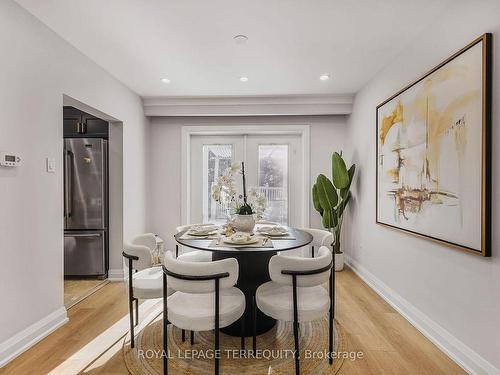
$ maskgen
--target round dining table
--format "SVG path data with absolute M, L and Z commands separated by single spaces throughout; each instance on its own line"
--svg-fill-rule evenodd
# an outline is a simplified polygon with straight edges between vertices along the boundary
M 232 247 L 212 238 L 187 238 L 183 236 L 188 230 L 177 233 L 174 237 L 176 241 L 179 245 L 194 249 L 212 252 L 212 260 L 215 261 L 230 258 L 234 258 L 238 261 L 239 267 L 239 277 L 236 286 L 245 294 L 246 300 L 246 309 L 244 315 L 239 319 L 244 319 L 245 336 L 251 336 L 253 331 L 252 312 L 253 302 L 256 290 L 260 285 L 271 280 L 268 269 L 269 260 L 279 252 L 283 252 L 299 248 L 306 246 L 312 242 L 312 238 L 311 234 L 296 228 L 286 227 L 288 231 L 288 236 L 282 238 L 278 237 L 270 237 L 265 246 L 255 247 Z M 275 319 L 268 316 L 256 309 L 256 333 L 261 334 L 270 330 L 276 323 Z M 220 330 L 229 335 L 236 336 L 240 336 L 241 332 L 240 327 L 240 320 Z M 272 244 L 267 244 L 269 240 Z

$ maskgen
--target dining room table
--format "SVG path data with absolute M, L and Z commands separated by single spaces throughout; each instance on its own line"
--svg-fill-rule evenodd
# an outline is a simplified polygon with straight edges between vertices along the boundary
M 246 245 L 225 242 L 226 238 L 217 231 L 215 235 L 199 236 L 188 235 L 189 229 L 177 233 L 174 237 L 179 245 L 198 250 L 208 251 L 212 253 L 212 260 L 215 261 L 234 257 L 239 263 L 239 276 L 236 286 L 244 293 L 246 301 L 245 313 L 240 319 L 244 319 L 244 328 L 245 336 L 251 336 L 253 332 L 253 322 L 252 311 L 255 293 L 259 286 L 271 280 L 268 268 L 270 258 L 277 254 L 301 248 L 311 243 L 313 239 L 312 235 L 300 229 L 289 227 L 284 227 L 287 233 L 274 236 L 260 233 L 258 224 L 252 236 L 257 237 L 254 243 Z M 256 309 L 256 334 L 262 334 L 272 329 L 277 321 Z M 234 323 L 220 330 L 226 334 L 233 336 L 241 336 L 240 320 Z

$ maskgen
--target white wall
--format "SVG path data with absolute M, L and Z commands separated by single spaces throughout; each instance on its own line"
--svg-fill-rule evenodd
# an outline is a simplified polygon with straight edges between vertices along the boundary
M 500 133 L 497 129 L 500 108 L 498 104 L 500 81 L 500 1 L 454 1 L 436 23 L 407 48 L 356 95 L 353 112 L 349 119 L 349 138 L 353 145 L 353 161 L 359 165 L 357 179 L 353 187 L 355 199 L 350 209 L 351 220 L 346 221 L 346 248 L 355 268 L 369 281 L 405 312 L 438 341 L 457 359 L 472 371 L 479 373 L 498 373 L 500 366 L 500 258 L 499 252 L 500 236 L 498 231 L 500 204 L 496 193 L 500 186 L 500 176 L 497 172 L 500 161 Z M 494 32 L 494 52 L 493 197 L 493 258 L 482 258 L 407 234 L 392 230 L 375 224 L 375 155 L 376 139 L 375 108 L 382 101 L 485 32 Z M 490 367 L 486 361 L 497 368 Z
M 0 250 L 2 263 L 0 277 L 1 312 L 0 317 L 0 363 L 19 342 L 26 338 L 25 334 L 41 331 L 43 327 L 30 325 L 59 310 L 63 312 L 63 189 L 62 156 L 63 134 L 62 129 L 63 107 L 63 94 L 70 96 L 123 122 L 123 162 L 127 167 L 123 169 L 124 191 L 124 217 L 123 230 L 126 236 L 145 230 L 145 217 L 146 171 L 145 167 L 146 137 L 149 121 L 144 117 L 140 98 L 119 82 L 63 40 L 11 0 L 1 0 L 0 5 L 0 150 L 17 152 L 23 156 L 23 166 L 14 169 L 0 168 Z M 45 157 L 55 157 L 57 166 L 56 174 L 45 173 Z M 112 253 L 111 266 L 122 268 L 119 248 Z
M 149 160 L 151 173 L 150 178 L 151 183 L 148 198 L 148 229 L 157 233 L 166 240 L 168 249 L 173 249 L 175 245 L 172 237 L 175 232 L 175 227 L 181 224 L 181 126 L 204 125 L 263 125 L 269 124 L 278 125 L 310 125 L 311 150 L 310 167 L 311 181 L 315 180 L 319 173 L 331 174 L 331 152 L 348 147 L 345 143 L 346 135 L 346 116 L 274 116 L 269 117 L 160 117 L 152 118 L 149 135 Z M 311 226 L 321 228 L 321 224 L 319 216 L 311 206 L 310 221 Z
M 110 122 L 109 129 L 109 145 L 108 149 L 109 159 L 109 224 L 108 234 L 109 238 L 109 249 L 110 254 L 108 278 L 111 280 L 123 280 L 123 259 L 122 255 L 123 247 L 123 237 L 124 218 L 123 213 L 124 207 L 123 192 L 124 188 L 123 183 L 124 170 L 123 163 L 124 158 L 123 151 L 123 133 L 124 127 L 122 122 Z M 136 233 L 126 233 L 130 236 Z M 127 216 L 127 222 L 131 219 Z

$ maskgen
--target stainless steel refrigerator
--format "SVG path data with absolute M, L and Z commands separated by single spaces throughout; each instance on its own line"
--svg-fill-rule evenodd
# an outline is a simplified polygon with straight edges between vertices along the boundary
M 64 226 L 64 276 L 97 276 L 106 277 L 108 253 L 107 249 L 108 209 L 108 147 L 107 140 L 98 138 L 64 138 Z

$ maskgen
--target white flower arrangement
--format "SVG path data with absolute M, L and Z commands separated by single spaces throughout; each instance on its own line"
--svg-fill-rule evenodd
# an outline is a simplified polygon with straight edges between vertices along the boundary
M 267 201 L 266 197 L 258 193 L 257 188 L 251 188 L 247 197 L 246 194 L 244 172 L 240 163 L 233 163 L 230 167 L 226 169 L 222 175 L 217 178 L 216 183 L 212 188 L 212 196 L 214 200 L 220 204 L 227 210 L 228 218 L 233 214 L 249 214 L 248 207 L 251 209 L 251 213 L 255 215 L 258 220 L 262 218 L 267 207 Z M 244 194 L 238 194 L 235 181 L 235 176 L 240 173 L 243 175 Z

